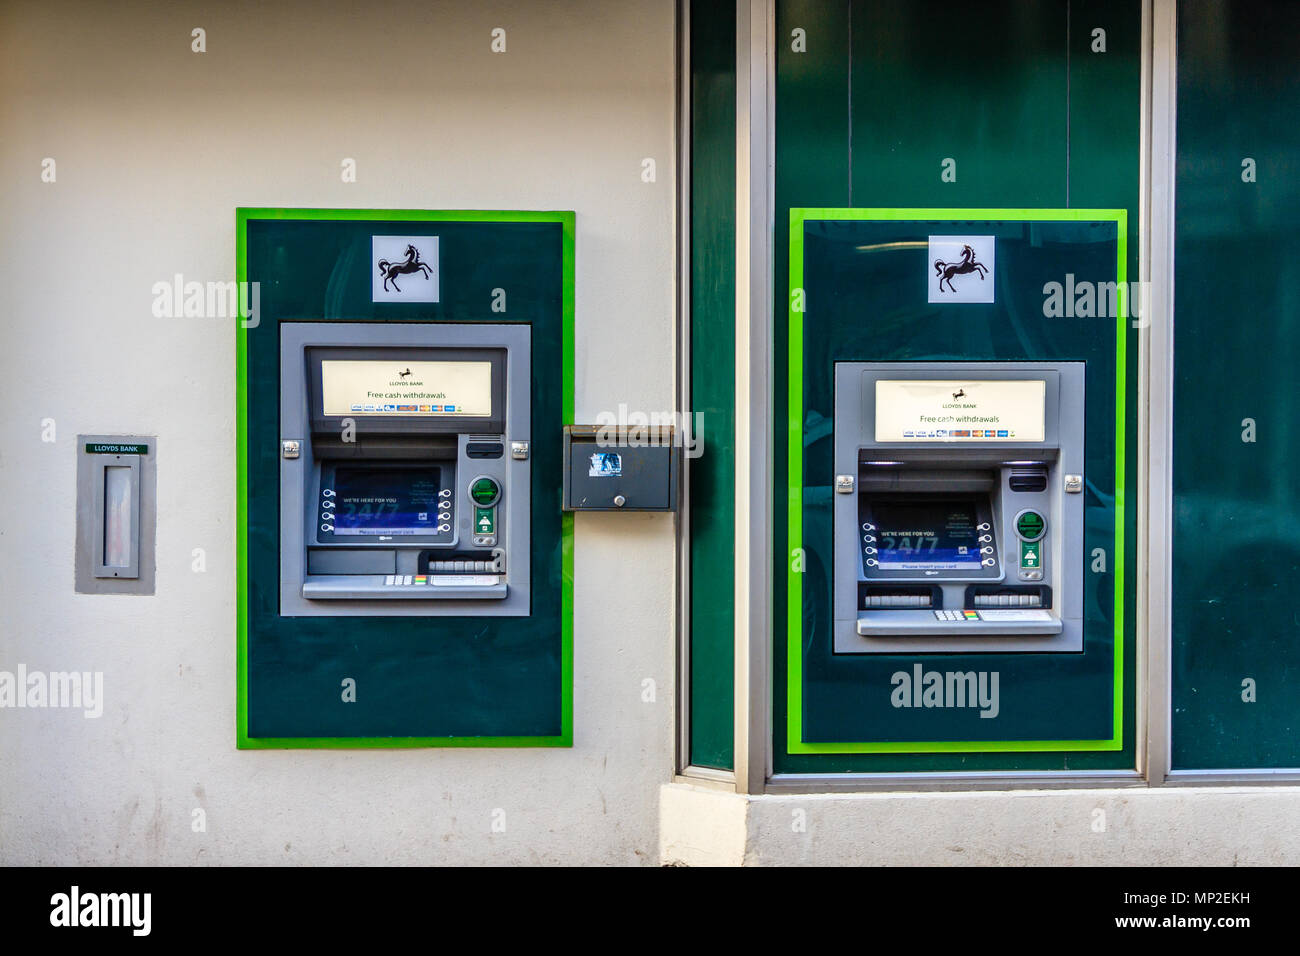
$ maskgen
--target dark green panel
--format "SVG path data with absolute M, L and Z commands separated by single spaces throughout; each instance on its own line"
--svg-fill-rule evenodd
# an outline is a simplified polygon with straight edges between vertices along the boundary
M 797 0 L 776 5 L 776 57 L 779 78 L 775 94 L 777 138 L 776 187 L 778 206 L 842 206 L 850 204 L 849 121 L 849 3 L 821 0 Z M 784 219 L 778 214 L 774 239 L 784 244 Z M 804 52 L 795 52 L 796 38 L 802 41 Z
M 856 0 L 851 4 L 852 134 L 853 205 L 861 207 L 1053 207 L 1066 205 L 1067 145 L 1067 3 L 990 0 L 960 7 L 941 0 Z M 954 159 L 956 180 L 941 181 L 943 160 Z
M 1140 120 L 1141 4 L 1130 0 L 1069 0 L 1069 123 L 1070 145 L 1067 205 L 1077 207 L 1128 209 L 1128 277 L 1139 277 L 1139 192 Z M 1138 397 L 1138 332 L 1130 322 L 1128 395 Z M 1137 523 L 1135 507 L 1128 512 L 1126 559 L 1129 567 L 1137 568 Z M 1137 490 L 1139 456 L 1132 449 L 1127 457 L 1126 487 Z M 1124 687 L 1124 713 L 1136 714 L 1137 681 L 1129 678 Z M 1136 633 L 1137 601 L 1125 602 L 1126 633 Z M 1136 641 L 1129 641 L 1125 673 L 1135 675 Z M 1105 30 L 1105 52 L 1093 50 L 1096 29 Z M 1129 296 L 1130 316 L 1142 297 Z
M 246 596 L 246 730 L 253 746 L 261 739 L 312 738 L 297 745 L 383 745 L 379 738 L 494 738 L 503 743 L 526 744 L 529 737 L 567 743 L 566 621 L 563 594 L 565 525 L 560 502 L 561 438 L 570 386 L 566 372 L 566 226 L 557 213 L 550 222 L 255 218 L 247 222 L 246 276 L 260 285 L 261 323 L 245 332 L 247 405 L 246 474 L 240 476 L 247 517 Z M 279 506 L 280 322 L 301 321 L 510 321 L 532 325 L 532 607 L 530 617 L 282 617 L 279 612 Z M 371 235 L 409 234 L 415 229 L 439 235 L 443 299 L 437 303 L 371 303 Z M 508 314 L 493 314 L 488 307 L 495 287 L 509 290 Z M 356 703 L 341 703 L 341 678 L 356 679 Z
M 1300 261 L 1294 253 L 1300 194 L 1300 4 L 1192 0 L 1179 4 L 1175 275 L 1172 767 L 1178 769 L 1300 767 L 1300 620 L 1294 583 L 1300 572 L 1300 403 L 1296 396 L 1296 370 L 1300 365 Z M 1242 161 L 1255 160 L 1257 182 L 1244 182 Z M 1255 441 L 1243 441 L 1245 419 L 1255 420 Z M 1256 701 L 1243 700 L 1245 680 L 1256 682 Z
M 1141 129 L 1138 107 L 1141 53 L 1141 8 L 1132 0 L 1070 0 L 1069 8 L 1069 157 L 1067 207 L 1130 208 L 1130 276 L 1136 276 L 1139 220 L 1136 211 L 1138 184 L 1138 161 Z M 1105 52 L 1092 50 L 1104 38 Z M 1104 37 L 1093 38 L 1095 30 L 1104 30 Z
M 1115 555 L 1117 485 L 1116 398 L 1117 317 L 1112 313 L 1075 318 L 1045 317 L 1043 287 L 1071 273 L 1091 283 L 1117 280 L 1118 235 L 1115 221 L 811 220 L 804 224 L 803 286 L 807 304 L 802 332 L 802 520 L 806 570 L 799 576 L 802 598 L 802 738 L 805 743 L 1023 741 L 1107 741 L 1112 737 L 1115 677 L 1114 570 L 1084 573 L 1083 653 L 838 655 L 831 651 L 834 366 L 839 361 L 1084 361 L 1086 378 L 1084 536 L 1081 561 L 1098 550 Z M 936 234 L 995 235 L 997 302 L 985 306 L 926 303 L 924 279 L 929 270 L 927 237 Z M 923 712 L 890 706 L 890 674 L 919 662 L 943 670 L 991 670 L 1001 674 L 1001 710 L 995 722 L 983 720 L 974 710 L 940 709 Z M 1041 749 L 1070 750 L 1057 743 Z
M 690 409 L 699 415 L 704 454 L 690 463 L 690 763 L 700 766 L 731 770 L 734 751 L 734 545 L 735 191 L 735 5 L 693 1 L 690 14 L 691 72 L 691 250 Z
M 787 468 L 782 426 L 788 416 L 786 368 L 788 364 L 786 308 L 789 270 L 789 209 L 796 207 L 842 207 L 850 205 L 850 2 L 797 1 L 776 3 L 776 48 L 775 227 L 773 237 L 774 288 L 773 299 L 775 306 L 773 352 L 774 487 L 780 488 Z M 783 770 L 786 672 L 783 623 L 786 617 L 785 570 L 789 548 L 783 497 L 777 494 L 774 501 L 773 528 L 774 577 L 772 599 L 774 630 L 772 718 L 775 736 L 776 769 Z M 793 52 L 793 30 L 804 29 L 807 39 L 807 53 Z
M 983 3 L 958 9 L 949 4 L 895 0 L 880 2 L 777 2 L 776 228 L 774 237 L 775 419 L 779 431 L 786 419 L 786 353 L 789 208 L 801 206 L 973 206 L 1126 208 L 1130 216 L 1128 275 L 1137 276 L 1140 85 L 1140 2 L 1133 0 Z M 784 750 L 786 668 L 783 630 L 775 636 L 773 714 L 778 772 L 1093 769 L 1134 766 L 1133 721 L 1125 724 L 1124 750 L 1119 753 L 914 755 L 787 755 Z M 774 585 L 774 619 L 785 623 L 785 565 L 779 557 Z M 774 553 L 785 556 L 784 501 L 776 502 Z M 790 51 L 790 30 L 808 23 L 808 54 Z M 1136 395 L 1136 330 L 1130 330 L 1128 389 Z M 958 161 L 956 184 L 940 181 L 940 161 L 949 155 Z M 1107 53 L 1090 54 L 1091 29 L 1107 29 Z M 1132 568 L 1136 536 L 1131 509 L 1126 534 L 1128 564 Z M 775 474 L 786 473 L 783 433 L 777 432 Z M 821 52 L 828 36 L 838 38 L 819 64 L 802 58 Z M 1135 692 L 1131 679 L 1125 686 L 1125 713 L 1132 715 Z M 1125 672 L 1133 674 L 1134 642 L 1126 642 Z M 852 156 L 852 196 L 843 176 Z M 852 137 L 848 117 L 848 86 L 852 86 Z M 879 359 L 885 344 L 861 357 Z M 1134 488 L 1135 466 L 1130 464 L 1128 484 Z M 1132 630 L 1131 600 L 1126 628 Z

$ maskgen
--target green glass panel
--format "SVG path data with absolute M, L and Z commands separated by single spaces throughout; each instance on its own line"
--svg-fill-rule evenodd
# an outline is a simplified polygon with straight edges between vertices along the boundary
M 1128 275 L 1137 276 L 1141 47 L 1141 4 L 1136 0 L 1083 0 L 1051 5 L 1027 0 L 966 6 L 903 0 L 823 2 L 778 0 L 776 14 L 776 198 L 774 247 L 776 475 L 785 476 L 786 349 L 789 254 L 786 224 L 791 207 L 1074 206 L 1129 210 Z M 1130 719 L 1121 752 L 1056 754 L 1030 753 L 789 755 L 783 748 L 787 723 L 785 639 L 785 501 L 777 498 L 774 517 L 774 552 L 778 557 L 774 587 L 774 722 L 776 767 L 780 772 L 1089 769 L 1134 766 L 1134 738 Z M 953 358 L 977 357 L 984 343 L 964 332 L 948 347 Z M 861 357 L 875 361 L 900 344 L 888 333 Z M 1125 513 L 1130 568 L 1136 536 L 1131 506 Z M 1125 381 L 1130 395 L 1136 395 L 1135 339 Z M 1130 679 L 1123 688 L 1123 711 L 1133 713 L 1136 687 Z M 956 159 L 956 182 L 941 180 L 944 158 Z M 1093 53 L 1094 29 L 1106 33 L 1106 53 Z M 1125 644 L 1125 672 L 1133 674 L 1132 640 Z M 793 50 L 795 29 L 804 30 L 805 52 Z M 1127 485 L 1136 485 L 1135 457 L 1129 455 Z M 1128 601 L 1125 628 L 1131 634 L 1134 603 Z
M 730 770 L 734 751 L 734 549 L 735 183 L 735 4 L 694 1 L 691 5 L 691 162 L 690 179 L 691 239 L 690 409 L 700 416 L 695 436 L 705 453 L 690 462 L 689 504 L 690 554 L 690 763 L 699 766 Z
M 1300 5 L 1294 3 L 1186 0 L 1178 8 L 1176 228 L 1175 250 L 1172 679 L 1172 767 L 1181 770 L 1300 767 L 1300 614 L 1295 583 L 1300 572 L 1300 404 L 1295 393 L 1300 363 L 1300 264 L 1294 252 L 1300 195 Z

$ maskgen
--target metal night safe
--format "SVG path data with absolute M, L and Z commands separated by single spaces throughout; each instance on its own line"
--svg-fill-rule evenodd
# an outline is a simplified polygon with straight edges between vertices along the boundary
M 681 450 L 675 441 L 676 433 L 672 427 L 617 428 L 612 426 L 572 425 L 564 429 L 564 463 L 563 508 L 567 511 L 675 511 L 677 507 L 677 489 Z

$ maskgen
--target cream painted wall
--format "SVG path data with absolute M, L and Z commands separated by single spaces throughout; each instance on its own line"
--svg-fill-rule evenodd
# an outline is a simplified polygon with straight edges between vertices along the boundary
M 674 535 L 669 516 L 579 516 L 576 527 L 575 747 L 564 751 L 237 752 L 234 747 L 234 327 L 224 320 L 153 318 L 151 286 L 176 274 L 201 281 L 233 278 L 235 206 L 575 209 L 577 216 L 577 420 L 618 406 L 664 411 L 673 407 L 673 4 L 668 0 L 473 3 L 4 3 L 0 9 L 0 274 L 6 293 L 0 364 L 4 412 L 0 426 L 0 669 L 103 671 L 107 703 L 99 720 L 66 710 L 0 710 L 0 863 L 657 863 L 658 785 L 672 774 Z M 157 593 L 153 598 L 73 594 L 75 440 L 78 432 L 157 435 L 158 494 Z M 492 27 L 506 28 L 506 53 L 489 51 Z M 340 161 L 355 158 L 359 181 L 342 183 Z M 207 53 L 191 53 L 192 28 L 205 28 Z M 41 182 L 43 158 L 56 160 L 57 182 Z M 656 160 L 657 182 L 642 182 L 642 159 Z M 490 831 L 494 809 L 505 810 L 506 833 Z M 207 832 L 191 831 L 194 809 L 206 811 Z M 656 702 L 642 702 L 644 679 L 656 681 Z M 193 549 L 206 552 L 206 572 L 192 571 Z M 43 421 L 53 420 L 56 441 L 42 441 Z
M 742 796 L 721 789 L 677 783 L 662 786 L 660 855 L 666 865 L 755 866 L 1295 866 L 1300 860 L 1300 830 L 1292 824 L 1300 807 L 1300 790 L 1294 787 L 1177 787 L 1108 789 L 829 794 Z

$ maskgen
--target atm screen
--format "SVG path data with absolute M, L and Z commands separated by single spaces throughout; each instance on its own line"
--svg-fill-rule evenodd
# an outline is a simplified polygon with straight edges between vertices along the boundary
M 905 501 L 875 500 L 871 502 L 871 511 L 876 525 L 877 551 L 876 557 L 882 570 L 952 570 L 981 568 L 981 561 L 976 501 L 972 499 L 950 499 L 930 501 Z
M 431 535 L 437 533 L 439 522 L 439 494 L 441 486 L 441 470 L 437 467 L 340 467 L 334 471 L 334 535 Z

